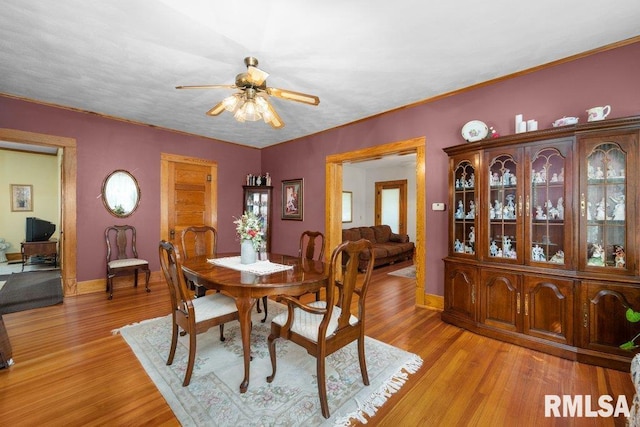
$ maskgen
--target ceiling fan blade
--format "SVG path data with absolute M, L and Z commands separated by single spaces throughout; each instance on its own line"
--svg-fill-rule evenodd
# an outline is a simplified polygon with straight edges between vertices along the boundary
M 257 86 L 258 86 L 262 85 L 265 81 L 269 74 L 261 70 L 254 66 L 248 66 L 247 69 L 247 73 L 251 82 Z
M 284 127 L 284 123 L 280 117 L 272 106 L 268 101 L 267 103 L 267 108 L 269 112 L 268 114 L 263 114 L 263 116 L 264 120 L 274 128 L 277 129 Z
M 280 89 L 276 88 L 268 87 L 267 89 L 267 93 L 272 96 L 278 97 L 284 99 L 308 104 L 313 105 L 318 105 L 320 101 L 318 97 L 314 95 L 311 95 L 293 91 Z
M 217 89 L 221 88 L 234 89 L 237 87 L 234 85 L 193 85 L 189 86 L 176 86 L 176 89 Z
M 216 116 L 220 114 L 224 111 L 225 111 L 225 105 L 223 101 L 222 101 L 206 112 L 206 115 L 212 116 Z

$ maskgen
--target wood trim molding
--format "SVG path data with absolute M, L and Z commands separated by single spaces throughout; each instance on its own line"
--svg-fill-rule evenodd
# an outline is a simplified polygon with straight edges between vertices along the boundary
M 23 131 L 14 129 L 0 128 L 0 139 L 7 141 L 36 145 L 62 148 L 61 175 L 61 208 L 60 253 L 61 271 L 63 283 L 63 292 L 65 296 L 77 295 L 77 237 L 76 233 L 77 205 L 77 186 L 76 182 L 77 172 L 77 143 L 75 138 L 71 138 Z
M 425 168 L 426 151 L 424 136 L 407 140 L 385 144 L 354 151 L 326 156 L 326 180 L 325 184 L 326 192 L 325 196 L 326 206 L 325 234 L 328 251 L 324 252 L 329 255 L 342 240 L 342 221 L 341 217 L 342 207 L 342 197 L 343 163 L 362 161 L 388 155 L 416 153 L 416 251 L 414 259 L 416 267 L 416 287 L 415 291 L 416 305 L 421 306 L 426 305 L 425 294 L 425 259 L 426 199 Z

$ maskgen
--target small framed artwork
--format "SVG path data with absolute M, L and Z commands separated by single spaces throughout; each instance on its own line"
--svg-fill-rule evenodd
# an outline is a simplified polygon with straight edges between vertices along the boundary
M 32 185 L 23 185 L 11 184 L 11 209 L 13 212 L 26 211 L 33 211 L 33 192 Z
M 298 179 L 286 180 L 282 180 L 282 215 L 281 219 L 286 220 L 303 220 L 303 178 Z
M 352 191 L 342 191 L 342 223 L 348 223 L 352 222 Z

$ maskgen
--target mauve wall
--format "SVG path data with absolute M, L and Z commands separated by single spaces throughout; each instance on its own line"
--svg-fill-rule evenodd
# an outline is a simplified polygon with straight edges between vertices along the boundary
M 434 212 L 430 210 L 431 203 L 447 200 L 447 158 L 441 148 L 462 143 L 460 129 L 465 122 L 474 119 L 483 120 L 503 134 L 513 133 L 514 114 L 522 113 L 526 119 L 537 119 L 543 129 L 558 117 L 577 115 L 584 121 L 586 108 L 597 105 L 612 104 L 611 118 L 640 114 L 640 93 L 637 72 L 640 68 L 640 42 L 630 45 L 475 90 L 291 142 L 268 148 L 261 151 L 186 135 L 12 99 L 0 97 L 0 127 L 76 138 L 78 145 L 78 240 L 77 279 L 83 281 L 104 277 L 104 248 L 102 233 L 106 225 L 130 223 L 139 229 L 141 255 L 150 258 L 152 270 L 159 270 L 156 253 L 160 232 L 160 152 L 212 159 L 218 162 L 218 206 L 219 250 L 227 251 L 237 250 L 232 221 L 239 213 L 242 202 L 241 185 L 247 173 L 261 170 L 272 174 L 276 201 L 280 199 L 280 183 L 281 179 L 304 178 L 304 221 L 280 221 L 280 205 L 275 205 L 273 251 L 296 254 L 299 234 L 306 229 L 324 230 L 325 183 L 325 157 L 329 155 L 425 135 L 427 152 L 426 281 L 426 293 L 443 295 L 443 258 L 447 252 L 447 219 L 451 212 Z M 142 189 L 141 206 L 131 218 L 119 220 L 106 212 L 99 197 L 102 181 L 109 172 L 121 168 L 133 171 Z
M 262 170 L 272 172 L 279 198 L 279 180 L 303 177 L 305 186 L 304 222 L 282 221 L 275 214 L 273 250 L 277 252 L 295 253 L 298 243 L 297 237 L 305 229 L 324 230 L 325 158 L 329 155 L 422 136 L 426 136 L 426 248 L 426 293 L 443 295 L 444 270 L 442 259 L 447 253 L 447 230 L 450 211 L 435 212 L 430 209 L 432 202 L 448 202 L 447 157 L 441 148 L 464 143 L 459 131 L 468 120 L 477 119 L 495 127 L 499 133 L 505 135 L 514 133 L 514 115 L 523 114 L 525 119 L 537 119 L 540 129 L 549 128 L 555 119 L 565 116 L 578 116 L 581 122 L 586 121 L 586 108 L 609 104 L 613 107 L 610 118 L 640 114 L 640 81 L 638 77 L 640 66 L 640 42 L 601 53 L 450 97 L 309 137 L 262 150 Z
M 95 115 L 54 108 L 4 97 L 0 97 L 0 127 L 74 138 L 77 142 L 77 278 L 79 282 L 105 277 L 105 255 L 104 230 L 110 224 L 131 224 L 137 228 L 139 256 L 149 259 L 152 272 L 160 269 L 157 253 L 160 236 L 160 156 L 162 152 L 208 159 L 218 162 L 218 228 L 220 233 L 219 251 L 232 251 L 237 249 L 232 218 L 241 214 L 242 204 L 241 186 L 247 173 L 260 170 L 260 150 L 125 122 L 103 118 Z M 129 218 L 119 219 L 109 214 L 104 207 L 101 198 L 101 188 L 104 178 L 115 169 L 129 170 L 137 178 L 141 191 L 140 207 Z

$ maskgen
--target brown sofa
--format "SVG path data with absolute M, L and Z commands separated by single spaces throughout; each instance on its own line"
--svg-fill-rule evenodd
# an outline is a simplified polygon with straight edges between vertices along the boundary
M 401 235 L 392 232 L 390 226 L 386 225 L 378 225 L 380 226 L 362 227 L 358 227 L 342 230 L 342 240 L 354 241 L 363 238 L 372 241 L 375 258 L 374 267 L 386 264 L 391 264 L 397 261 L 409 259 L 413 256 L 415 246 L 414 243 L 409 241 L 408 235 Z M 369 253 L 364 253 L 360 255 L 359 268 L 363 270 L 369 257 Z

